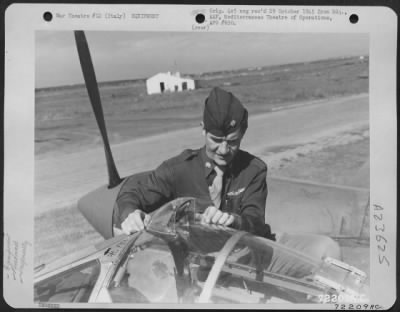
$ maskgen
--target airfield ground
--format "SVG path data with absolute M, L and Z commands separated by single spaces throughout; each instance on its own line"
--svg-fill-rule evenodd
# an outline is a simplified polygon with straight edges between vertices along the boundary
M 323 147 L 317 151 L 310 151 L 306 154 L 301 154 L 301 156 L 288 158 L 285 154 L 282 154 L 282 161 L 274 161 L 275 166 L 270 171 L 270 175 L 290 177 L 309 180 L 311 175 L 316 182 L 329 183 L 333 181 L 350 181 L 356 186 L 367 186 L 369 182 L 369 176 L 364 177 L 363 174 L 354 174 L 364 170 L 365 163 L 369 158 L 369 137 L 363 137 L 362 139 L 344 144 Z M 49 262 L 74 251 L 79 250 L 91 244 L 104 240 L 82 216 L 75 205 L 70 205 L 37 215 L 35 219 L 35 265 L 45 262 Z M 338 241 L 341 245 L 345 261 L 356 266 L 362 270 L 369 272 L 369 239 L 342 239 Z M 345 167 L 352 168 L 345 171 Z M 334 157 L 335 161 L 331 162 Z
M 152 168 L 164 159 L 174 155 L 184 147 L 195 147 L 201 143 L 201 135 L 196 140 L 190 139 L 201 133 L 198 126 L 201 115 L 201 108 L 211 86 L 218 85 L 232 91 L 243 100 L 253 118 L 243 147 L 258 155 L 269 164 L 269 175 L 309 180 L 316 182 L 358 187 L 369 189 L 368 63 L 352 58 L 311 63 L 205 74 L 199 78 L 201 88 L 192 92 L 146 96 L 142 81 L 104 84 L 101 89 L 109 135 L 122 176 L 142 170 Z M 97 129 L 90 108 L 85 89 L 81 87 L 73 87 L 36 91 L 35 165 L 35 265 L 50 261 L 94 243 L 103 240 L 79 213 L 74 202 L 84 193 L 106 182 L 103 155 Z M 340 239 L 345 261 L 369 272 L 369 243 L 367 239 Z

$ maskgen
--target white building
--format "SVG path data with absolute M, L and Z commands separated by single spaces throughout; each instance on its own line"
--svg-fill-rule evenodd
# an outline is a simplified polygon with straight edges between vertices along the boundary
M 179 72 L 175 73 L 168 72 L 166 73 L 159 73 L 151 77 L 146 80 L 147 94 L 154 94 L 166 92 L 177 92 L 187 90 L 195 90 L 195 83 L 194 79 L 181 77 Z

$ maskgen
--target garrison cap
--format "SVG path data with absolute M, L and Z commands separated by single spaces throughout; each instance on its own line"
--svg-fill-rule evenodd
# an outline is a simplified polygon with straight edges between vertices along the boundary
M 238 99 L 231 93 L 215 86 L 211 91 L 205 102 L 204 112 L 203 117 L 204 129 L 214 135 L 220 137 L 225 136 L 241 128 L 246 131 L 247 127 L 248 113 L 246 109 Z

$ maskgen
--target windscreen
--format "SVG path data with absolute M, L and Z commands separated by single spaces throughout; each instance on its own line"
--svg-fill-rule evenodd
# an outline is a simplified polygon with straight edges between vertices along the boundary
M 319 294 L 320 290 L 308 282 L 319 267 L 321 262 L 269 240 L 222 226 L 203 224 L 195 218 L 195 201 L 190 198 L 180 198 L 169 203 L 157 210 L 145 232 L 137 238 L 126 257 L 122 262 L 108 289 L 113 302 L 150 303 L 193 303 L 200 302 L 223 303 L 259 303 L 270 302 L 272 297 L 277 302 L 308 302 L 309 294 Z
M 278 302 L 309 302 L 313 296 L 319 296 L 321 289 L 310 284 L 315 273 L 319 269 L 321 262 L 266 239 L 247 234 L 242 236 L 231 248 L 222 250 L 214 261 L 209 261 L 208 270 L 204 264 L 201 271 L 207 271 L 206 287 L 212 287 L 212 291 L 209 291 L 209 295 L 202 296 L 201 300 L 205 302 L 222 303 L 255 303 Z M 219 274 L 214 285 L 209 283 L 213 274 Z M 214 269 L 223 261 L 218 273 Z M 229 245 L 229 241 L 227 241 L 225 247 Z
M 112 301 L 116 303 L 160 303 L 177 302 L 175 274 L 176 268 L 173 258 L 167 244 L 161 239 L 151 234 L 143 234 L 135 243 L 131 248 L 126 258 L 122 261 L 120 266 L 108 289 Z
M 136 240 L 125 257 L 121 262 L 108 288 L 108 292 L 113 303 L 196 303 L 203 289 L 205 281 L 208 275 L 208 270 L 214 262 L 220 251 L 232 235 L 232 231 L 225 228 L 203 225 L 194 225 L 180 224 L 176 229 L 175 235 L 163 234 L 154 231 L 150 232 L 143 232 Z

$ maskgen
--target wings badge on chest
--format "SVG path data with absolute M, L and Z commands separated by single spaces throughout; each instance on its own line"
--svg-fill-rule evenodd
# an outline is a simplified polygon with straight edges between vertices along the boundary
M 231 191 L 226 194 L 229 196 L 236 196 L 241 194 L 245 189 L 246 188 L 241 188 L 235 191 Z

